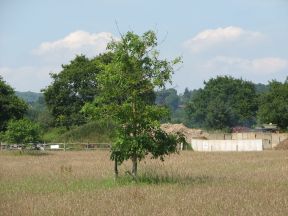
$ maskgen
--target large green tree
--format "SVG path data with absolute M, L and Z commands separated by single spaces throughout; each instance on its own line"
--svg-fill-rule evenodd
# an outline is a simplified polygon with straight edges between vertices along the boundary
M 216 78 L 211 78 L 208 82 L 204 82 L 205 86 L 194 94 L 191 99 L 186 108 L 189 118 L 189 122 L 190 126 L 203 127 L 209 129 L 228 129 L 234 126 L 250 126 L 256 122 L 257 100 L 257 96 L 254 84 L 250 82 L 241 79 L 237 79 L 227 76 L 219 76 Z
M 261 123 L 272 123 L 276 124 L 282 129 L 287 129 L 288 125 L 288 77 L 287 77 L 285 82 L 283 83 L 274 80 L 270 82 L 269 83 L 268 87 L 268 91 L 267 91 L 261 95 L 260 100 L 258 115 L 258 118 Z
M 80 125 L 85 123 L 85 119 L 83 115 L 80 111 L 83 105 L 87 102 L 91 102 L 97 94 L 97 89 L 98 87 L 96 79 L 96 75 L 99 73 L 100 69 L 98 65 L 98 61 L 104 62 L 109 62 L 110 58 L 108 54 L 106 54 L 97 57 L 91 60 L 87 58 L 83 55 L 78 56 L 67 65 L 62 65 L 62 71 L 57 74 L 51 74 L 53 81 L 47 88 L 43 90 L 46 103 L 53 116 L 54 116 L 56 125 L 66 126 L 68 128 L 74 125 Z
M 12 119 L 18 119 L 22 118 L 24 114 L 27 110 L 28 109 L 28 105 L 21 99 L 16 96 L 14 91 L 12 87 L 7 84 L 2 78 L 0 75 L 0 132 L 6 129 L 8 121 Z
M 112 119 L 117 125 L 117 135 L 111 150 L 111 159 L 115 161 L 115 173 L 117 176 L 117 163 L 120 164 L 125 160 L 132 159 L 132 169 L 131 173 L 135 179 L 137 175 L 137 163 L 150 153 L 154 159 L 160 157 L 163 161 L 164 155 L 177 151 L 176 144 L 183 140 L 182 136 L 169 135 L 160 129 L 160 120 L 167 116 L 168 112 L 166 108 L 155 105 L 155 98 L 154 89 L 164 87 L 165 83 L 170 81 L 173 70 L 173 65 L 177 64 L 180 60 L 179 58 L 172 61 L 162 60 L 159 59 L 159 53 L 156 49 L 157 43 L 155 32 L 149 31 L 140 36 L 137 35 L 132 32 L 123 35 L 121 41 L 114 41 L 107 46 L 108 50 L 114 54 L 112 62 L 107 65 L 103 65 L 103 70 L 98 76 L 99 93 L 94 102 L 86 105 L 83 110 L 91 116 L 97 119 L 100 118 Z

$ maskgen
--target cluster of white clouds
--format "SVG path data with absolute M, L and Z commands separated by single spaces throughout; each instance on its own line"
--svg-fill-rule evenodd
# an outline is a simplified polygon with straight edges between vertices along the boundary
M 217 73 L 226 73 L 224 74 L 231 73 L 229 74 L 238 73 L 252 73 L 255 75 L 267 75 L 276 73 L 280 71 L 288 68 L 288 60 L 283 59 L 274 57 L 261 58 L 249 59 L 233 57 L 223 56 L 217 56 L 213 58 L 207 61 L 207 62 L 203 67 L 210 70 L 219 70 L 214 72 Z
M 225 46 L 241 42 L 248 42 L 260 40 L 264 35 L 259 32 L 255 32 L 247 30 L 241 29 L 243 28 L 232 26 L 231 26 L 223 28 L 209 29 L 202 31 L 195 36 L 191 38 L 184 42 L 184 47 L 195 53 L 210 50 L 208 49 L 214 48 L 218 46 Z
M 284 70 L 288 70 L 288 59 L 271 56 L 262 57 L 246 58 L 244 57 L 249 55 L 251 50 L 255 50 L 265 43 L 265 35 L 259 32 L 246 30 L 242 28 L 233 26 L 203 30 L 183 43 L 185 49 L 189 50 L 192 58 L 199 54 L 204 57 L 201 67 L 208 73 L 220 74 L 243 75 L 252 74 L 256 78 L 261 75 L 272 75 Z M 222 55 L 221 52 L 229 52 L 234 54 L 232 56 Z M 207 54 L 216 53 L 216 55 L 212 58 L 208 58 Z
M 113 33 L 105 32 L 95 33 L 91 33 L 84 31 L 76 31 L 71 33 L 65 37 L 55 41 L 44 42 L 37 48 L 33 52 L 33 53 L 46 59 L 50 62 L 56 62 L 60 60 L 65 62 L 72 59 L 78 54 L 84 54 L 88 57 L 93 57 L 97 55 L 106 51 L 107 44 L 113 40 L 117 40 L 119 39 L 111 34 Z
M 41 43 L 37 48 L 32 51 L 32 53 L 37 61 L 44 62 L 43 66 L 36 66 L 34 65 L 26 67 L 27 66 L 13 68 L 5 67 L 0 67 L 0 75 L 4 77 L 7 82 L 12 86 L 17 86 L 17 90 L 22 91 L 26 91 L 28 90 L 38 92 L 49 84 L 51 80 L 49 73 L 53 72 L 54 73 L 60 71 L 62 64 L 66 64 L 71 60 L 77 55 L 83 54 L 88 57 L 93 57 L 97 55 L 106 51 L 107 44 L 113 40 L 120 40 L 109 32 L 91 33 L 83 31 L 76 31 L 69 34 L 63 38 L 53 41 L 45 42 Z
M 222 27 L 224 28 L 207 29 L 200 32 L 183 43 L 184 49 L 189 50 L 188 59 L 201 54 L 201 61 L 197 62 L 196 68 L 203 69 L 202 73 L 214 73 L 215 75 L 223 74 L 227 74 L 239 76 L 244 76 L 248 74 L 256 76 L 264 75 L 272 75 L 288 69 L 288 59 L 285 59 L 273 56 L 248 58 L 245 56 L 245 52 L 235 49 L 239 43 L 249 52 L 249 48 L 257 50 L 257 46 L 262 45 L 265 35 L 259 32 L 247 30 L 236 26 Z M 5 77 L 12 86 L 17 86 L 17 90 L 24 90 L 30 87 L 29 90 L 38 91 L 49 84 L 50 80 L 49 74 L 51 71 L 60 70 L 60 65 L 65 64 L 74 58 L 78 54 L 83 54 L 89 57 L 93 57 L 105 51 L 107 45 L 111 40 L 120 40 L 110 32 L 91 33 L 83 31 L 75 31 L 60 39 L 54 41 L 44 42 L 40 44 L 37 48 L 32 51 L 33 55 L 43 60 L 47 63 L 41 67 L 36 66 L 15 68 L 0 68 L 0 74 Z M 234 50 L 240 56 L 230 55 L 223 55 L 222 50 Z M 186 75 L 190 72 L 191 68 L 186 68 Z M 36 80 L 31 88 L 30 80 Z M 186 80 L 183 74 L 181 79 Z M 211 52 L 213 55 L 211 58 Z

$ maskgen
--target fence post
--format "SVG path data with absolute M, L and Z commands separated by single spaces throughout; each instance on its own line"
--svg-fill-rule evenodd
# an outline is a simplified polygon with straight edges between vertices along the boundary
M 66 143 L 64 141 L 64 152 L 66 152 Z

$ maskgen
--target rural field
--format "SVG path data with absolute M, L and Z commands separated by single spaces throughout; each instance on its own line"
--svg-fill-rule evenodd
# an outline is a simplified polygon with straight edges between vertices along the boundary
M 256 153 L 198 153 L 190 151 L 186 151 L 167 157 L 164 163 L 157 160 L 146 159 L 139 164 L 139 178 L 138 182 L 131 181 L 129 176 L 125 176 L 125 171 L 131 168 L 129 162 L 120 166 L 120 178 L 115 182 L 113 178 L 113 162 L 109 160 L 109 151 L 73 152 L 51 152 L 41 155 L 21 155 L 17 153 L 2 151 L 0 155 L 0 215 L 100 215 L 288 215 L 288 154 L 284 151 L 267 151 Z

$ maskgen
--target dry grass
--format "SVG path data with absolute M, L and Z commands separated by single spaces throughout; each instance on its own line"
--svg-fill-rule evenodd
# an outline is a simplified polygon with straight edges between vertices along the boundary
M 119 182 L 114 181 L 112 172 L 113 164 L 109 159 L 109 151 L 97 151 L 93 152 L 54 152 L 48 155 L 36 156 L 27 155 L 21 156 L 8 153 L 0 152 L 0 215 L 123 215 L 288 215 L 288 156 L 286 151 L 271 151 L 256 153 L 204 153 L 186 152 L 168 157 L 164 163 L 148 159 L 139 165 L 140 179 L 138 183 L 132 182 L 125 177 L 120 178 Z M 122 175 L 130 166 L 129 162 L 120 167 Z

